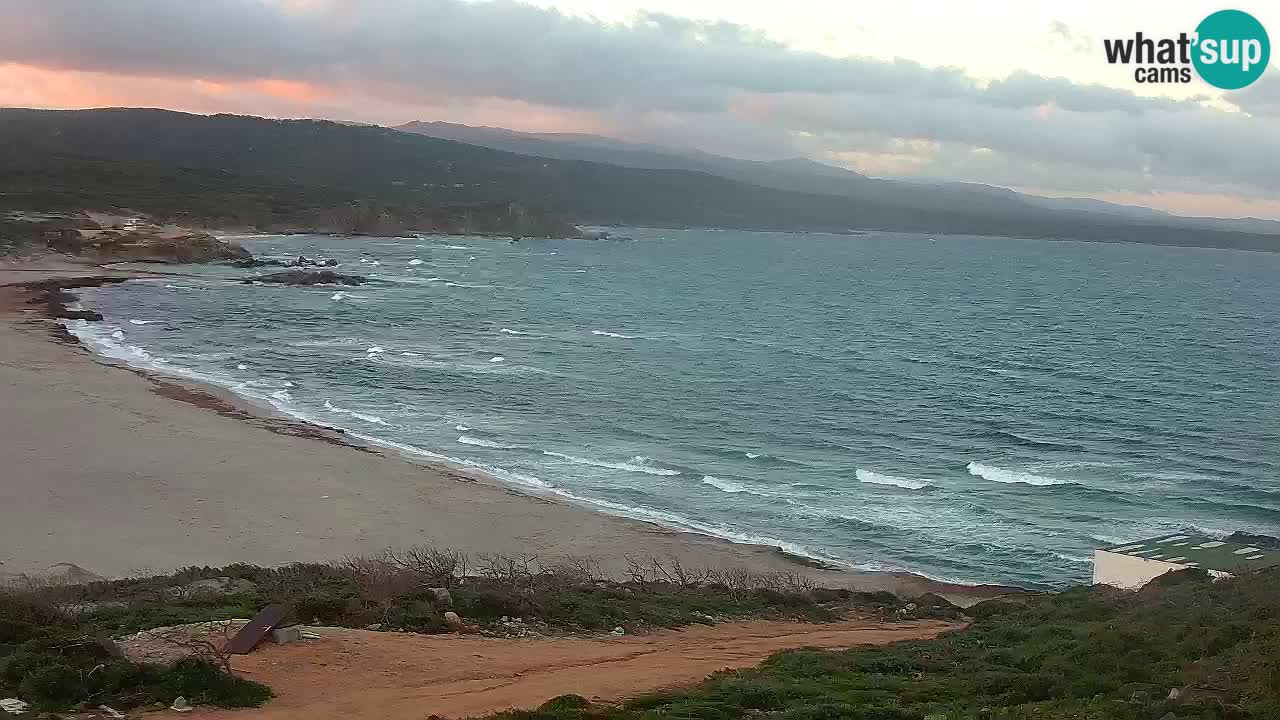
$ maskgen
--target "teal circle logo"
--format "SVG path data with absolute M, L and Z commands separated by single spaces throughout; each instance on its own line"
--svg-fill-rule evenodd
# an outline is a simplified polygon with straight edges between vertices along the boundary
M 1197 72 L 1204 81 L 1220 89 L 1233 90 L 1248 86 L 1261 76 L 1270 60 L 1269 38 L 1263 25 L 1250 14 L 1237 10 L 1222 10 L 1208 16 L 1196 27 L 1198 38 L 1192 59 Z

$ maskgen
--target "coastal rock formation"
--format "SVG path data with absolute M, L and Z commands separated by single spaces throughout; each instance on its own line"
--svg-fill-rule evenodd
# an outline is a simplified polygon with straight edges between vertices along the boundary
M 11 212 L 0 218 L 0 252 L 14 252 L 21 254 L 47 249 L 103 262 L 202 263 L 220 260 L 240 260 L 252 257 L 248 251 L 236 243 L 221 239 L 207 233 L 173 225 L 161 225 L 146 217 L 113 215 L 102 213 L 51 213 Z
M 124 232 L 105 230 L 81 239 L 79 255 L 105 260 L 174 263 L 203 263 L 221 260 L 232 260 L 250 258 L 250 252 L 236 243 L 220 239 L 203 232 L 186 232 L 170 233 L 141 230 Z
M 294 260 L 284 261 L 276 259 L 253 257 L 231 261 L 229 264 L 238 268 L 252 268 L 266 266 L 293 267 L 335 267 L 339 265 L 338 261 L 334 259 L 314 259 L 300 255 Z
M 290 270 L 249 278 L 242 282 L 248 284 L 253 282 L 306 286 L 324 284 L 334 284 L 352 286 L 357 286 L 366 283 L 367 279 L 361 276 L 344 274 L 329 270 L 312 271 L 302 270 Z

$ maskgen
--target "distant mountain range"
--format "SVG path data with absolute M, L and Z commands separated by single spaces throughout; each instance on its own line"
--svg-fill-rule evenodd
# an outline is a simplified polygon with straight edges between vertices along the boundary
M 1196 220 L 1156 214 L 1144 217 L 1063 206 L 998 188 L 976 185 L 927 185 L 876 179 L 806 160 L 755 162 L 626 143 L 596 136 L 531 135 L 504 130 L 439 124 L 420 124 L 398 129 L 314 120 L 277 120 L 235 115 L 195 115 L 153 109 L 51 110 L 0 109 L 0 206 L 116 205 L 173 216 L 190 215 L 215 223 L 229 217 L 241 225 L 318 227 L 316 217 L 354 216 L 356 227 L 467 228 L 480 212 L 493 232 L 529 226 L 546 230 L 562 223 L 816 231 L 880 230 L 1151 243 L 1280 251 L 1280 236 L 1195 225 Z
M 1183 217 L 1145 207 L 1118 204 L 1087 198 L 1058 198 L 1029 195 L 999 187 L 970 183 L 884 179 L 874 178 L 806 158 L 794 158 L 771 161 L 748 161 L 693 151 L 623 141 L 598 135 L 561 133 L 528 133 L 499 128 L 439 122 L 413 121 L 394 128 L 398 130 L 539 157 L 596 162 L 636 168 L 695 170 L 768 188 L 860 198 L 906 208 L 1003 213 L 1020 213 L 1038 209 L 1103 215 L 1107 221 L 1119 220 L 1280 235 L 1280 221 L 1252 218 Z

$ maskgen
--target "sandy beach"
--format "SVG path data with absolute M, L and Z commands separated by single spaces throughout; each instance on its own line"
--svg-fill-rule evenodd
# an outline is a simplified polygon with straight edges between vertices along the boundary
M 110 274 L 97 267 L 0 265 L 0 459 L 0 573 L 38 572 L 57 563 L 73 563 L 106 577 L 164 571 L 181 567 L 246 562 L 267 565 L 326 560 L 393 547 L 427 544 L 481 553 L 592 556 L 609 572 L 621 572 L 628 557 L 673 556 L 688 565 L 745 566 L 757 571 L 801 571 L 825 586 L 889 590 L 905 594 L 938 592 L 961 604 L 1002 593 L 1005 588 L 947 585 L 909 574 L 835 571 L 803 564 L 773 548 L 739 544 L 598 513 L 562 502 L 525 495 L 486 477 L 411 460 L 393 451 L 355 446 L 339 434 L 278 416 L 215 390 L 108 365 L 60 334 L 61 326 L 28 301 L 32 293 L 21 285 L 48 277 Z

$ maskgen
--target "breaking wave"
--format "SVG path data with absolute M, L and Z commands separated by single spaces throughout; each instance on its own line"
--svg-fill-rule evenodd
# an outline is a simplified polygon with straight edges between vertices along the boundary
M 1068 484 L 1073 484 L 1069 481 L 1020 471 L 1011 470 L 976 462 L 970 462 L 966 467 L 970 474 L 990 481 L 1009 484 L 1024 484 L 1036 486 L 1048 486 Z
M 889 486 L 912 490 L 919 490 L 930 486 L 929 482 L 922 480 L 913 480 L 874 472 L 858 468 L 855 473 L 855 477 L 862 483 Z
M 493 441 L 464 434 L 458 437 L 457 441 L 463 444 L 494 449 L 518 449 L 519 446 L 500 443 Z M 461 430 L 464 426 L 458 425 Z
M 680 471 L 664 468 L 655 467 L 649 464 L 649 459 L 643 456 L 633 456 L 629 462 L 612 462 L 580 457 L 552 451 L 543 451 L 543 455 L 558 458 L 576 464 L 660 476 L 668 476 L 681 475 Z
M 373 424 L 384 425 L 389 424 L 380 417 L 348 409 L 335 406 L 328 400 L 324 400 L 324 407 L 331 412 L 338 414 L 347 415 Z
M 633 336 L 624 334 L 600 330 L 593 330 L 592 335 L 608 337 L 620 339 L 637 339 L 637 336 Z

